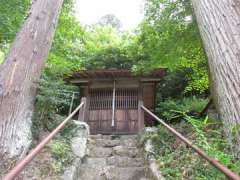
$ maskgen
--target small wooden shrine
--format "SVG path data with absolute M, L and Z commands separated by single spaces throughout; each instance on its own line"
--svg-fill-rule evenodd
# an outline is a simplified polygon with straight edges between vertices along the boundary
M 85 121 L 90 127 L 91 134 L 133 134 L 137 133 L 146 125 L 151 124 L 151 118 L 142 115 L 140 105 L 142 104 L 153 112 L 155 107 L 156 84 L 162 79 L 165 74 L 165 69 L 160 69 L 156 70 L 150 74 L 146 75 L 136 75 L 127 70 L 112 70 L 84 70 L 76 72 L 69 78 L 69 82 L 79 86 L 80 88 L 80 97 L 86 97 L 86 103 L 84 115 L 80 120 Z

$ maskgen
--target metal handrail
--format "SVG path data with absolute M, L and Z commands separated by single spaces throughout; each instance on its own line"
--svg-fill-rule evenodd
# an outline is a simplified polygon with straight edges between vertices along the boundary
M 27 165 L 35 158 L 49 141 L 64 127 L 79 110 L 83 107 L 84 103 L 85 102 L 81 102 L 80 104 L 67 118 L 56 128 L 45 138 L 24 158 L 2 179 L 5 180 L 13 180 L 26 166 Z
M 190 147 L 197 153 L 211 164 L 220 171 L 225 174 L 226 177 L 232 180 L 240 180 L 240 176 L 239 176 L 233 172 L 225 166 L 220 163 L 215 159 L 209 157 L 205 152 L 195 145 L 181 134 L 178 132 L 173 128 L 166 123 L 161 119 L 154 114 L 144 106 L 142 104 L 141 108 L 155 119 L 165 127 L 172 133 L 175 135 L 182 141 Z

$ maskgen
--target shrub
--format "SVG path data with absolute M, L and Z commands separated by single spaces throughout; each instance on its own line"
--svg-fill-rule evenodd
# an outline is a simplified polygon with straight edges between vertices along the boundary
M 173 72 L 168 72 L 166 76 L 161 81 L 158 86 L 158 94 L 162 99 L 166 99 L 170 97 L 173 98 L 177 98 L 181 97 L 186 87 L 188 82 L 187 83 L 186 75 L 189 73 L 186 68 L 185 70 L 180 70 Z
M 189 148 L 182 142 L 169 132 L 167 129 L 160 125 L 156 134 L 153 134 L 149 136 L 153 142 L 155 155 L 158 161 L 161 173 L 164 177 L 171 180 L 180 179 L 216 179 L 223 180 L 227 178 L 219 171 L 203 159 Z M 184 117 L 186 121 L 182 120 L 182 121 L 173 125 L 175 129 L 185 136 L 189 138 L 193 142 L 199 146 L 211 157 L 216 159 L 236 173 L 240 174 L 240 161 L 235 158 L 232 154 L 230 149 L 230 145 L 224 140 L 223 133 L 223 129 L 222 124 L 218 122 L 212 123 L 214 122 L 209 123 L 207 119 L 198 119 L 188 116 L 184 113 L 182 113 L 182 117 Z
M 51 141 L 50 146 L 51 152 L 53 156 L 54 160 L 53 164 L 52 165 L 53 168 L 55 173 L 59 173 L 62 172 L 62 171 L 66 165 L 71 163 L 73 159 L 71 148 L 69 144 L 65 139 L 61 138 Z
M 68 111 L 70 106 L 72 94 L 73 91 L 77 91 L 75 87 L 67 85 L 62 81 L 57 80 L 53 80 L 43 75 L 42 79 L 38 82 L 38 91 L 36 99 L 35 110 L 33 120 L 32 132 L 34 137 L 37 138 L 38 135 L 40 130 L 49 131 L 53 130 L 61 122 L 68 113 Z M 74 107 L 77 105 L 75 104 L 80 102 L 76 101 L 75 101 Z
M 158 115 L 162 118 L 167 121 L 172 121 L 181 120 L 182 116 L 182 114 L 177 113 L 180 112 L 185 112 L 186 114 L 195 115 L 196 115 L 203 110 L 202 109 L 206 106 L 207 103 L 207 99 L 199 98 L 195 96 L 191 97 L 184 97 L 184 98 L 179 100 L 169 99 L 158 103 L 157 106 L 156 110 Z

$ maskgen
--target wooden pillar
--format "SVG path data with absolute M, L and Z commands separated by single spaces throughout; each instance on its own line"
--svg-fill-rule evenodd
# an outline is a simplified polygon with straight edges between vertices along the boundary
M 86 121 L 84 122 L 88 121 L 89 112 L 90 96 L 90 84 L 88 83 L 86 84 L 85 85 L 80 87 L 80 93 L 81 101 L 84 100 L 85 102 L 85 107 L 84 107 L 85 109 L 84 114 L 80 116 L 80 115 L 79 113 L 79 117 L 78 119 L 82 121 Z M 83 99 L 84 97 L 85 99 L 85 100 Z
M 141 100 L 139 100 L 138 107 L 138 130 L 139 132 L 143 131 L 144 127 L 145 127 L 144 122 L 144 112 L 142 108 L 140 107 L 143 106 L 143 101 Z
M 68 114 L 69 116 L 72 112 L 73 105 L 75 96 L 75 92 L 73 92 L 72 95 L 71 102 L 69 110 L 69 114 Z
M 143 97 L 143 86 L 142 82 L 139 82 L 139 87 L 138 100 L 139 98 L 138 105 L 138 132 L 140 132 L 144 129 L 145 125 L 144 120 L 144 112 L 141 107 L 143 104 L 144 106 Z
M 85 117 L 86 119 L 87 105 L 87 98 L 86 97 L 82 97 L 81 99 L 81 103 L 84 103 L 83 107 L 79 110 L 79 115 L 78 120 L 81 121 L 86 121 Z
M 115 99 L 116 93 L 115 80 L 114 79 L 113 90 L 112 107 L 112 121 L 111 126 L 114 127 L 115 125 Z

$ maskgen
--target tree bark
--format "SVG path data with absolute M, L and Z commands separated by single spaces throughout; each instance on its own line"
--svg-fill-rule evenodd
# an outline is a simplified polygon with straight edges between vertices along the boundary
M 62 4 L 62 0 L 33 0 L 29 14 L 19 33 L 18 33 L 8 54 L 4 62 L 0 67 L 0 154 L 9 157 L 19 156 L 25 153 L 31 142 L 31 120 L 33 111 L 36 89 L 34 84 L 39 78 L 50 48 L 52 41 L 57 20 Z
M 220 115 L 221 119 L 223 119 L 228 135 L 230 135 L 233 127 L 240 123 L 240 0 L 192 0 L 192 2 L 197 19 L 200 31 L 208 58 L 211 88 L 211 92 L 216 106 Z M 239 133 L 235 138 L 237 144 L 240 145 Z

